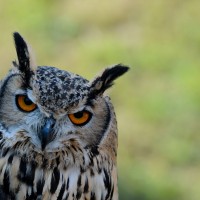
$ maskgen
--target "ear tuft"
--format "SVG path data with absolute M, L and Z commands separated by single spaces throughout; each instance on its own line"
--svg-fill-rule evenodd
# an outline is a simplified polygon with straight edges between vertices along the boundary
M 30 56 L 27 44 L 20 34 L 18 32 L 14 32 L 13 34 L 15 45 L 16 50 L 18 59 L 18 64 L 15 62 L 13 63 L 15 67 L 16 67 L 23 73 L 25 80 L 24 80 L 28 85 L 31 75 L 32 75 L 32 71 L 30 67 Z
M 91 91 L 91 95 L 94 96 L 103 94 L 105 90 L 112 86 L 114 83 L 113 81 L 125 73 L 129 70 L 129 67 L 125 66 L 121 64 L 118 64 L 110 68 L 105 69 L 101 75 L 97 77 L 91 82 L 91 87 L 90 85 Z

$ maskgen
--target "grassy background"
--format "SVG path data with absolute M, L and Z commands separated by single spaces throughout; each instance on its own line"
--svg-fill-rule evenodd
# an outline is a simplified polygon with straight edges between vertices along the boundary
M 4 76 L 8 70 L 12 60 L 16 58 L 11 32 L 18 31 L 29 41 L 36 54 L 38 65 L 53 65 L 80 74 L 90 79 L 104 67 L 117 63 L 123 63 L 130 66 L 130 72 L 118 80 L 113 88 L 109 92 L 115 106 L 119 125 L 119 150 L 118 159 L 120 200 L 200 200 L 200 125 L 199 121 L 200 117 L 200 14 L 199 10 L 200 4 L 199 0 L 150 0 L 111 0 L 107 1 L 87 0 L 82 1 L 76 0 L 45 0 L 37 1 L 17 0 L 0 0 L 0 77 Z

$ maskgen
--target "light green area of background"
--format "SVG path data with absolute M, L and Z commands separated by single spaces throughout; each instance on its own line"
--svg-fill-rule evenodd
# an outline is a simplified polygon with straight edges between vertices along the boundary
M 10 67 L 11 61 L 16 58 L 12 37 L 12 32 L 19 31 L 30 43 L 35 52 L 38 65 L 48 65 L 60 67 L 66 70 L 72 71 L 90 79 L 106 66 L 118 63 L 123 63 L 130 66 L 130 72 L 117 80 L 115 85 L 109 92 L 115 107 L 118 120 L 119 132 L 119 148 L 118 159 L 120 200 L 200 200 L 200 66 L 200 1 L 196 0 L 145 0 L 111 0 L 107 1 L 87 0 L 82 1 L 78 0 L 42 0 L 38 1 L 24 0 L 0 0 L 0 76 L 4 76 Z

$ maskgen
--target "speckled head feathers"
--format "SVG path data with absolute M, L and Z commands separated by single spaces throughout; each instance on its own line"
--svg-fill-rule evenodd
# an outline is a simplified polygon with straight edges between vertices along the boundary
M 58 68 L 43 66 L 45 67 L 38 67 L 36 71 L 35 72 L 35 76 L 33 76 L 33 86 L 32 84 L 33 91 L 35 95 L 39 95 L 38 98 L 39 102 L 36 103 L 38 103 L 42 106 L 48 107 L 50 111 L 54 112 L 63 110 L 67 111 L 69 107 L 73 107 L 78 105 L 77 104 L 80 102 L 86 102 L 86 99 L 90 90 L 89 85 L 87 80 L 78 75 L 62 70 L 56 69 Z

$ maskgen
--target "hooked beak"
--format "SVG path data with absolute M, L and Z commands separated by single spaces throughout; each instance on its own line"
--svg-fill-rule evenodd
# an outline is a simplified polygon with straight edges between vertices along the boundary
M 47 144 L 51 142 L 55 137 L 53 130 L 53 128 L 55 124 L 55 119 L 52 117 L 48 118 L 47 117 L 43 126 L 42 126 L 38 136 L 39 136 L 39 138 L 41 142 L 41 146 L 42 150 L 44 150 Z

